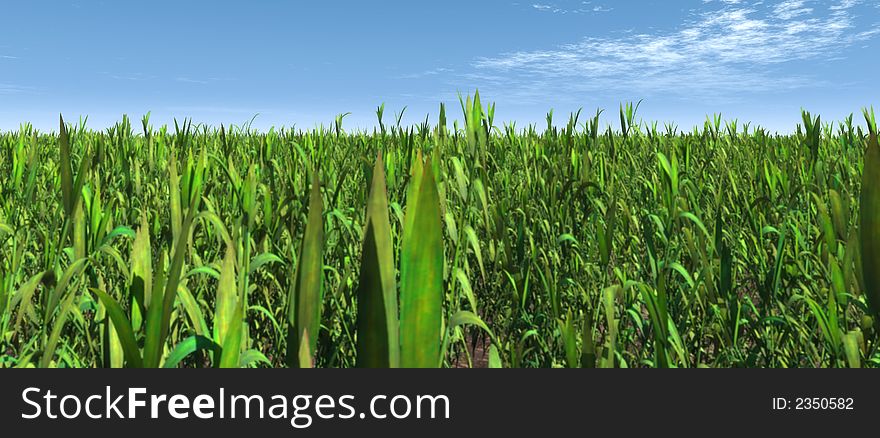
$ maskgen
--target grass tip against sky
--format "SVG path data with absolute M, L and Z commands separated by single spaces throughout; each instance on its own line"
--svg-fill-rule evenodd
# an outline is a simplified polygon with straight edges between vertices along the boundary
M 556 0 L 417 3 L 398 1 L 370 2 L 177 2 L 159 1 L 149 4 L 73 0 L 55 1 L 44 0 L 4 5 L 5 24 L 0 31 L 0 129 L 11 130 L 28 121 L 41 131 L 55 128 L 59 111 L 71 120 L 88 115 L 90 128 L 108 128 L 125 113 L 135 119 L 150 111 L 155 124 L 186 118 L 209 124 L 253 122 L 253 127 L 330 125 L 337 114 L 352 112 L 345 120 L 345 127 L 373 128 L 376 107 L 385 102 L 388 117 L 406 107 L 404 123 L 420 123 L 428 113 L 435 120 L 439 101 L 457 108 L 457 95 L 478 89 L 487 101 L 497 102 L 497 121 L 542 125 L 549 108 L 561 118 L 578 108 L 615 110 L 621 102 L 644 100 L 639 112 L 644 119 L 673 122 L 687 129 L 714 112 L 788 133 L 799 120 L 801 107 L 837 120 L 877 102 L 876 75 L 880 50 L 880 3 L 864 0 L 688 0 L 666 1 Z

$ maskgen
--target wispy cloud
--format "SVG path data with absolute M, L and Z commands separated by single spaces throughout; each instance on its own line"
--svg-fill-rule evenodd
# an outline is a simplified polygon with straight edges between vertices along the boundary
M 813 12 L 813 8 L 805 7 L 805 0 L 786 0 L 774 6 L 773 10 L 776 17 L 782 20 L 789 20 L 803 15 L 807 15 Z
M 205 80 L 189 78 L 190 77 L 178 77 L 174 79 L 176 80 L 175 81 L 179 82 L 195 84 L 207 84 L 210 82 L 206 80 Z
M 12 84 L 6 83 L 0 83 L 0 95 L 4 95 L 24 93 L 33 91 L 33 87 L 29 87 Z
M 196 78 L 185 76 L 179 76 L 174 79 L 175 81 L 185 83 L 205 85 L 218 82 L 225 81 L 231 81 L 234 79 L 228 78 L 213 77 L 203 78 Z
M 9 60 L 19 59 L 17 56 L 7 55 L 0 55 L 0 59 L 11 59 Z
M 594 13 L 609 12 L 613 10 L 613 8 L 601 5 L 591 6 L 592 1 L 582 1 L 573 5 L 567 4 L 563 5 L 544 3 L 534 3 L 530 5 L 531 8 L 540 12 L 545 12 L 563 15 L 568 14 L 587 14 Z
M 121 81 L 143 81 L 156 79 L 156 76 L 142 73 L 141 72 L 129 73 L 121 73 L 101 72 L 99 73 L 111 79 Z
M 215 77 L 197 78 L 189 76 L 178 76 L 174 77 L 160 76 L 140 72 L 128 73 L 124 73 L 101 71 L 100 74 L 110 79 L 118 81 L 130 81 L 134 82 L 143 81 L 159 81 L 166 82 L 171 81 L 189 84 L 205 85 L 225 81 L 232 81 L 235 79 L 227 78 Z
M 839 57 L 842 49 L 867 41 L 880 33 L 878 25 L 869 26 L 857 23 L 855 9 L 860 0 L 839 0 L 831 4 L 793 0 L 747 4 L 739 0 L 704 0 L 705 8 L 697 12 L 672 32 L 628 35 L 621 38 L 605 37 L 590 37 L 549 50 L 520 51 L 477 59 L 473 64 L 477 72 L 497 79 L 508 88 L 519 88 L 518 94 L 525 98 L 533 95 L 537 100 L 551 92 L 618 92 L 622 91 L 646 94 L 655 92 L 674 93 L 696 97 L 704 96 L 720 98 L 725 94 L 792 89 L 823 83 L 807 74 L 786 73 L 785 63 Z M 709 4 L 722 2 L 717 8 Z
M 251 115 L 258 114 L 271 114 L 271 111 L 267 111 L 264 109 L 227 106 L 207 105 L 185 105 L 181 106 L 170 106 L 164 109 L 173 113 L 192 114 L 204 113 L 237 115 L 246 114 Z
M 420 72 L 416 73 L 401 75 L 397 77 L 400 79 L 416 79 L 440 75 L 454 72 L 454 70 L 449 68 L 445 68 L 441 67 Z

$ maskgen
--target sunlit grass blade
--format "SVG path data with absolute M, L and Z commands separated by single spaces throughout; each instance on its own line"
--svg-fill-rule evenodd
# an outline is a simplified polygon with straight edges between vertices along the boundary
M 239 368 L 241 363 L 239 363 L 241 352 L 243 326 L 242 319 L 243 312 L 241 306 L 236 306 L 235 311 L 232 317 L 232 323 L 223 340 L 222 349 L 218 366 L 220 368 Z
M 312 352 L 316 351 L 316 343 L 320 327 L 320 320 L 323 297 L 323 244 L 324 240 L 323 219 L 323 204 L 318 176 L 315 171 L 310 194 L 308 217 L 293 284 L 293 291 L 289 295 L 287 364 L 292 367 L 303 363 L 298 357 L 303 351 Z M 314 334 L 309 340 L 308 349 L 301 346 L 306 332 Z
M 98 313 L 99 317 L 102 317 L 106 320 L 102 327 L 102 339 L 105 345 L 105 364 L 112 368 L 122 368 L 124 365 L 124 350 L 117 331 L 111 318 L 106 318 L 106 308 L 100 304 Z
M 399 346 L 396 281 L 393 260 L 393 247 L 389 220 L 384 165 L 380 154 L 373 169 L 371 187 L 367 207 L 358 293 L 357 316 L 357 366 L 368 368 L 383 368 L 399 366 Z
M 310 348 L 310 338 L 308 328 L 303 331 L 302 338 L 299 344 L 298 361 L 298 366 L 301 368 L 313 368 L 313 364 L 312 355 Z
M 239 299 L 236 286 L 235 263 L 236 259 L 235 248 L 232 244 L 228 244 L 226 249 L 226 253 L 222 263 L 220 275 L 216 295 L 215 312 L 213 326 L 213 339 L 217 344 L 224 345 L 224 341 L 232 326 L 242 322 L 235 320 L 236 310 L 239 306 Z
M 503 367 L 501 358 L 498 349 L 495 345 L 490 345 L 488 355 L 489 356 L 488 363 L 488 368 L 501 368 Z
M 163 310 L 165 279 L 165 257 L 159 257 L 153 281 L 153 289 L 151 295 L 151 303 L 147 310 L 145 329 L 145 336 L 143 352 L 143 357 L 144 367 L 149 368 L 155 368 L 159 367 L 164 346 L 162 336 Z
M 861 331 L 853 330 L 843 336 L 843 344 L 848 366 L 851 368 L 861 368 L 861 352 L 860 345 L 863 344 L 863 336 Z
M 146 314 L 146 310 L 150 305 L 152 286 L 152 257 L 148 222 L 145 214 L 141 214 L 141 222 L 132 245 L 131 258 L 131 283 L 129 287 L 129 292 L 133 301 L 131 310 L 132 328 L 136 332 L 140 329 L 143 318 Z
M 59 171 L 61 183 L 62 200 L 65 213 L 69 218 L 73 213 L 73 206 L 74 196 L 79 195 L 74 192 L 74 184 L 72 170 L 72 163 L 70 145 L 70 137 L 62 116 L 59 115 L 60 125 L 58 141 L 60 154 Z
M 162 298 L 162 314 L 160 326 L 161 331 L 157 344 L 153 346 L 156 349 L 150 354 L 155 354 L 155 358 L 160 358 L 168 333 L 172 309 L 177 295 L 177 290 L 180 283 L 187 243 L 187 238 L 193 219 L 200 194 L 192 197 L 189 208 L 182 223 L 178 238 L 173 244 L 174 251 L 169 271 L 166 277 L 165 289 Z M 159 362 L 155 362 L 152 366 L 158 366 Z M 155 293 L 152 299 L 151 300 L 155 299 Z
M 412 204 L 406 215 L 405 224 L 409 225 L 412 229 L 404 233 L 401 251 L 401 266 L 400 363 L 402 367 L 435 367 L 439 366 L 442 318 L 442 306 L 444 298 L 443 275 L 444 253 L 442 235 L 442 227 L 439 198 L 430 161 L 424 167 L 424 175 L 416 180 L 420 185 L 414 193 L 415 197 L 409 200 Z

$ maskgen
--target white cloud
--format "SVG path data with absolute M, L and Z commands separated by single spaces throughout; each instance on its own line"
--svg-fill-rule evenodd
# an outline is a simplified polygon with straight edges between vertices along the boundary
M 805 7 L 805 0 L 788 0 L 777 4 L 774 8 L 774 13 L 776 17 L 782 20 L 788 20 L 814 12 L 812 8 Z
M 832 5 L 829 9 L 834 11 L 850 9 L 860 3 L 860 0 L 841 0 L 838 4 Z M 875 6 L 880 7 L 880 3 Z
M 819 80 L 803 74 L 784 73 L 784 63 L 839 57 L 841 49 L 866 41 L 880 33 L 880 27 L 857 24 L 853 9 L 859 0 L 841 0 L 821 7 L 796 0 L 776 1 L 762 8 L 736 0 L 704 0 L 707 4 L 716 1 L 724 3 L 721 7 L 702 11 L 672 32 L 628 35 L 620 38 L 590 37 L 549 50 L 522 51 L 477 59 L 473 65 L 479 73 L 496 77 L 508 89 L 518 86 L 520 95 L 539 98 L 555 91 L 567 95 L 577 92 L 633 92 L 642 94 L 660 91 L 679 93 L 683 95 L 721 98 L 720 94 L 790 89 L 821 84 Z

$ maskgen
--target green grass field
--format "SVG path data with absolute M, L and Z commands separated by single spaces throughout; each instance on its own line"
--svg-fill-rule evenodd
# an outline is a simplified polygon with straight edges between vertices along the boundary
M 241 127 L 214 129 L 188 123 L 155 129 L 145 117 L 142 127 L 132 127 L 127 118 L 104 132 L 62 122 L 59 132 L 43 133 L 26 126 L 0 134 L 0 367 L 758 367 L 880 367 L 877 313 L 880 302 L 880 152 L 873 110 L 864 111 L 864 118 L 830 123 L 806 113 L 793 135 L 778 135 L 741 123 L 710 116 L 703 127 L 688 131 L 639 120 L 634 105 L 622 106 L 615 129 L 600 127 L 600 114 L 547 121 L 547 127 L 496 124 L 493 105 L 483 106 L 477 97 L 462 102 L 462 123 L 447 123 L 445 107 L 437 120 L 410 127 L 389 123 L 378 109 L 378 128 L 370 132 L 345 132 L 341 115 L 330 128 L 257 132 Z

